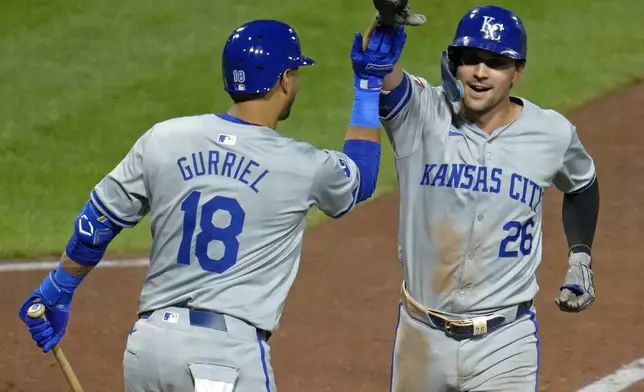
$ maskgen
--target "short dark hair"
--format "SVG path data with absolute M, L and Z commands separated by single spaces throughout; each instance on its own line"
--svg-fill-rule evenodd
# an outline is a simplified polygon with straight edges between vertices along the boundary
M 229 92 L 229 96 L 230 96 L 234 103 L 241 103 L 250 101 L 255 100 L 262 99 L 268 95 L 268 93 L 267 92 L 253 93 L 233 92 Z

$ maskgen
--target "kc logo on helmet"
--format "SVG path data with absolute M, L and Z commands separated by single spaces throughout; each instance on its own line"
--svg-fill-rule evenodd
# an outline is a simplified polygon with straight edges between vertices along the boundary
M 495 19 L 494 17 L 484 16 L 484 21 L 480 31 L 484 33 L 484 38 L 490 40 L 496 41 L 500 41 L 502 37 L 498 34 L 502 31 L 504 31 L 504 26 L 500 23 L 494 23 Z

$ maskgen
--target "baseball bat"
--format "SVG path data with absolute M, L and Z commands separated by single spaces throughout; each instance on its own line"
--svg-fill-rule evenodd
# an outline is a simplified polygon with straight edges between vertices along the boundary
M 82 388 L 78 379 L 75 374 L 62 349 L 57 345 L 52 348 L 53 353 L 73 392 L 84 392 L 83 388 Z M 45 313 L 46 307 L 40 303 L 34 303 L 28 308 L 27 313 L 28 317 L 33 318 L 41 318 L 46 320 Z

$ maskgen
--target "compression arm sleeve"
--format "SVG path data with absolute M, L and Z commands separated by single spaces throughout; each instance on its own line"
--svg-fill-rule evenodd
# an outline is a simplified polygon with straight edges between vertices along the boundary
M 573 193 L 568 193 L 564 194 L 562 208 L 562 221 L 570 252 L 584 252 L 590 255 L 598 218 L 600 200 L 598 180 L 596 177 L 592 184 L 581 191 Z
M 360 173 L 360 184 L 356 202 L 359 203 L 369 198 L 375 190 L 378 177 L 381 149 L 381 144 L 373 141 L 365 140 L 346 140 L 344 144 L 343 151 L 346 155 L 354 161 Z

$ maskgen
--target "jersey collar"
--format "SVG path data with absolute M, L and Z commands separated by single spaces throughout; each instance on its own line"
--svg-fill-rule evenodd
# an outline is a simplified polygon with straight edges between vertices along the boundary
M 278 135 L 277 131 L 269 127 L 253 123 L 248 122 L 230 114 L 226 113 L 219 114 L 215 114 L 216 117 L 224 121 L 232 123 L 241 125 L 247 127 L 253 127 L 252 129 L 254 132 L 258 132 L 267 134 L 272 135 Z M 245 129 L 249 129 L 251 128 L 247 128 Z
M 239 124 L 246 125 L 256 126 L 261 127 L 261 125 L 256 124 L 248 122 L 237 117 L 229 114 L 228 113 L 224 113 L 222 114 L 217 114 L 217 116 L 227 121 L 228 121 Z
M 513 125 L 521 120 L 525 117 L 526 103 L 524 99 L 514 96 L 510 96 L 510 100 L 522 107 L 521 111 L 517 117 L 508 123 L 496 129 L 489 135 L 475 124 L 470 122 L 461 115 L 461 117 L 464 121 L 464 125 L 471 130 L 477 134 L 491 141 L 496 138 L 502 133 Z

